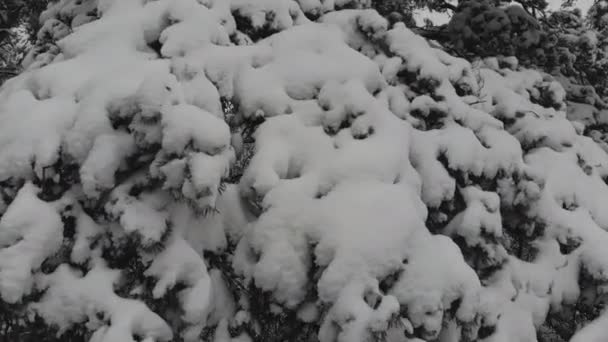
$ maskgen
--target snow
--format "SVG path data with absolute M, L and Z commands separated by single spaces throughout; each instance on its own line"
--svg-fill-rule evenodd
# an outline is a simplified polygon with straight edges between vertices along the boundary
M 92 148 L 82 166 L 80 172 L 80 176 L 84 193 L 90 197 L 98 197 L 101 191 L 107 190 L 113 188 L 115 184 L 114 176 L 124 162 L 131 154 L 135 152 L 135 145 L 131 135 L 124 133 L 118 133 L 116 134 L 100 135 L 96 138 Z
M 184 151 L 187 145 L 192 144 L 193 149 L 213 155 L 220 153 L 229 146 L 230 140 L 229 128 L 223 121 L 212 114 L 192 105 L 181 104 L 163 110 L 162 117 L 162 148 L 169 153 L 179 154 L 180 151 Z
M 153 276 L 158 279 L 152 293 L 155 298 L 162 298 L 168 289 L 173 288 L 178 282 L 188 287 L 178 293 L 184 312 L 184 321 L 195 326 L 189 328 L 185 335 L 186 341 L 195 341 L 205 325 L 208 312 L 212 301 L 211 280 L 204 263 L 199 256 L 182 237 L 174 237 L 171 242 L 168 242 L 165 250 L 157 256 L 145 273 L 146 276 Z
M 135 198 L 124 192 L 126 189 L 117 188 L 110 195 L 110 200 L 106 205 L 105 209 L 107 213 L 118 220 L 122 228 L 128 233 L 134 233 L 141 237 L 143 246 L 149 246 L 159 242 L 169 227 L 167 219 L 168 213 L 156 207 L 155 203 L 146 202 L 145 199 L 141 199 Z
M 267 25 L 274 30 L 278 31 L 290 28 L 296 22 L 306 20 L 298 5 L 293 1 L 263 0 L 252 2 L 245 0 L 230 0 L 231 11 L 238 13 L 238 15 L 248 18 L 254 28 L 261 28 Z M 267 13 L 273 13 L 271 21 L 267 23 Z
M 88 318 L 90 325 L 96 330 L 91 340 L 100 342 L 121 341 L 134 341 L 133 336 L 137 335 L 143 338 L 151 338 L 155 341 L 170 341 L 173 336 L 170 328 L 159 316 L 148 309 L 146 305 L 136 300 L 125 299 L 116 295 L 113 290 L 113 284 L 118 280 L 119 272 L 110 269 L 99 261 L 87 274 L 83 276 L 66 265 L 60 265 L 54 273 L 44 276 L 40 285 L 49 289 L 40 301 L 32 305 L 32 309 L 47 321 L 58 326 L 62 330 L 68 328 L 71 324 L 82 322 Z
M 373 332 L 382 332 L 388 329 L 387 321 L 398 311 L 399 305 L 394 298 L 389 297 L 382 300 L 374 306 L 370 307 L 369 303 L 360 298 L 370 291 L 374 291 L 373 287 L 369 288 L 370 284 L 355 282 L 347 284 L 326 318 L 325 323 L 320 327 L 319 338 L 320 342 L 339 341 L 346 341 L 357 340 L 368 334 L 370 329 Z M 337 331 L 336 324 L 344 328 L 340 331 Z
M 517 141 L 511 136 L 487 126 L 477 135 L 470 130 L 458 125 L 450 125 L 443 129 L 416 133 L 420 136 L 413 140 L 413 160 L 423 179 L 422 186 L 422 198 L 428 206 L 438 206 L 442 201 L 452 199 L 455 187 L 455 180 L 451 178 L 444 168 L 437 159 L 442 153 L 447 160 L 448 167 L 453 170 L 458 170 L 469 172 L 473 175 L 493 178 L 501 170 L 509 173 L 519 168 L 522 164 L 521 149 Z M 460 141 L 457 145 L 451 142 Z M 482 141 L 486 143 L 482 145 Z
M 599 131 L 586 138 L 586 127 L 606 120 L 587 90 L 520 66 L 516 58 L 489 58 L 472 64 L 435 47 L 400 23 L 392 26 L 373 10 L 334 10 L 344 6 L 363 7 L 367 1 L 193 0 L 109 0 L 77 2 L 62 0 L 44 12 L 41 39 L 56 40 L 57 49 L 32 53 L 27 70 L 0 90 L 0 173 L 2 204 L 0 223 L 0 296 L 6 303 L 18 303 L 32 292 L 42 296 L 26 306 L 62 333 L 79 324 L 87 327 L 94 341 L 170 341 L 175 335 L 194 342 L 205 332 L 212 332 L 214 342 L 255 340 L 243 330 L 232 336 L 234 325 L 259 324 L 246 298 L 252 288 L 271 298 L 272 314 L 292 313 L 304 324 L 319 324 L 319 341 L 365 341 L 377 334 L 399 335 L 398 341 L 476 339 L 479 327 L 496 328 L 484 341 L 536 341 L 536 332 L 551 312 L 580 301 L 583 273 L 599 284 L 608 280 L 607 217 L 603 205 L 608 199 L 608 156 Z M 135 243 L 133 262 L 141 262 L 143 275 L 129 291 L 119 293 L 134 271 L 111 259 L 108 249 L 123 238 Z M 603 333 L 605 313 L 574 335 L 573 341 L 591 341 Z M 536 254 L 529 258 L 517 255 L 507 241 L 526 232 Z M 69 258 L 42 273 L 42 263 L 63 248 L 69 249 Z M 566 103 L 566 93 L 590 99 L 586 105 Z M 144 298 L 172 303 L 170 309 L 144 303 Z M 239 171 L 235 164 L 246 152 L 253 155 Z M 523 20 L 521 10 L 510 9 L 511 20 Z M 579 244 L 570 251 L 561 251 L 571 240 Z M 493 29 L 501 29 L 500 18 L 494 18 Z M 236 285 L 249 290 L 233 294 Z M 514 213 L 521 222 L 509 222 Z M 234 112 L 224 113 L 227 102 Z
M 209 44 L 227 45 L 229 42 L 229 33 L 225 31 L 223 27 L 217 27 L 218 18 L 215 16 L 213 11 L 193 0 L 179 0 L 172 3 L 169 7 L 167 15 L 170 22 L 176 23 L 163 30 L 158 40 L 162 45 L 161 52 L 163 56 L 170 57 L 183 56 L 188 52 L 202 46 Z
M 15 303 L 20 301 L 24 295 L 28 295 L 32 290 L 33 285 L 32 271 L 38 269 L 45 259 L 57 251 L 61 245 L 63 224 L 59 215 L 51 205 L 42 201 L 37 198 L 38 189 L 30 183 L 26 183 L 21 189 L 9 207 L 0 220 L 0 277 L 0 295 L 3 301 L 10 303 Z
M 0 129 L 0 153 L 2 161 L 0 165 L 0 179 L 5 180 L 11 177 L 23 175 L 27 178 L 33 176 L 32 171 L 40 178 L 44 168 L 57 162 L 63 134 L 69 130 L 73 119 L 76 114 L 76 105 L 72 99 L 61 97 L 40 101 L 36 100 L 28 90 L 23 90 L 18 92 L 7 101 L 0 104 L 0 116 L 5 123 Z M 32 161 L 35 165 L 35 169 L 31 170 Z
M 485 192 L 475 187 L 466 187 L 460 191 L 467 206 L 465 210 L 458 214 L 453 219 L 445 228 L 445 233 L 449 235 L 455 234 L 463 237 L 468 245 L 482 244 L 479 240 L 483 234 L 488 234 L 497 237 L 502 236 L 502 225 L 500 213 L 500 200 L 497 194 L 492 192 Z

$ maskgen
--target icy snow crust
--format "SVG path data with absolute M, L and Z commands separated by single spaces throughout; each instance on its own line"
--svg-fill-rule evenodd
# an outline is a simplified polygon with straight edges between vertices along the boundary
M 230 294 L 224 270 L 211 267 L 203 252 L 231 253 L 229 268 L 247 284 L 270 294 L 282 310 L 296 310 L 304 323 L 318 321 L 318 340 L 353 342 L 382 337 L 390 341 L 440 340 L 536 341 L 535 332 L 550 311 L 578 301 L 582 273 L 600 285 L 608 281 L 608 211 L 602 209 L 608 201 L 608 154 L 566 119 L 563 87 L 545 75 L 490 59 L 472 64 L 436 49 L 400 23 L 389 29 L 385 20 L 372 10 L 339 10 L 335 8 L 366 6 L 365 1 L 267 0 L 115 0 L 83 1 L 61 0 L 44 13 L 40 39 L 58 40 L 57 44 L 29 54 L 27 71 L 4 85 L 0 93 L 0 178 L 3 186 L 0 208 L 0 296 L 5 303 L 17 303 L 36 291 L 44 295 L 27 307 L 62 333 L 77 324 L 86 324 L 96 342 L 148 341 L 197 340 L 206 328 L 214 329 L 214 341 L 248 341 L 254 336 L 231 336 L 227 328 L 247 320 L 247 306 Z M 177 317 L 162 317 L 137 297 L 146 284 L 119 295 L 115 290 L 122 282 L 121 269 L 110 266 L 106 250 L 120 247 L 125 238 L 136 240 L 153 298 L 159 299 L 176 289 L 180 308 Z M 237 111 L 233 123 L 264 122 L 255 131 L 254 154 L 237 184 L 224 184 L 242 150 L 241 130 L 228 127 L 221 100 L 232 102 Z M 536 256 L 526 261 L 508 253 L 504 240 L 521 231 L 535 237 Z M 594 341 L 605 334 L 605 315 L 576 334 L 572 341 Z M 49 272 L 42 272 L 42 263 L 68 247 L 70 259 Z M 75 218 L 74 242 L 65 244 L 66 217 Z M 577 242 L 573 251 L 561 251 L 571 240 Z M 508 215 L 523 218 L 510 225 Z M 540 97 L 554 104 L 544 108 Z

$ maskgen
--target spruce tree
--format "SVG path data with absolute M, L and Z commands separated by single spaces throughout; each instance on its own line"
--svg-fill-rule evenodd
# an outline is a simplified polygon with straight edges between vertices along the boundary
M 310 341 L 333 342 L 382 341 L 599 341 L 606 335 L 604 307 L 608 272 L 607 242 L 608 154 L 591 130 L 600 123 L 582 120 L 580 111 L 602 111 L 601 98 L 595 90 L 576 108 L 572 95 L 583 86 L 564 70 L 554 75 L 535 53 L 545 30 L 533 17 L 543 3 L 526 1 L 520 10 L 462 1 L 448 30 L 452 45 L 438 46 L 386 11 L 379 15 L 366 0 L 59 0 L 43 11 L 36 43 L 24 62 L 26 70 L 0 87 L 0 341 Z M 566 27 L 567 14 L 551 19 Z

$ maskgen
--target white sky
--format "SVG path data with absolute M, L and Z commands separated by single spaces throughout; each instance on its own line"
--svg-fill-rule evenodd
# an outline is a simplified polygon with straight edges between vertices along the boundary
M 418 25 L 422 25 L 424 18 L 428 18 L 432 20 L 436 24 L 443 24 L 449 22 L 449 14 L 445 13 L 435 13 L 423 10 L 417 12 L 416 18 Z M 585 14 L 589 8 L 593 3 L 594 0 L 575 0 L 574 5 L 582 10 L 582 13 Z M 549 4 L 549 9 L 552 10 L 559 9 L 562 3 L 562 0 L 547 0 Z

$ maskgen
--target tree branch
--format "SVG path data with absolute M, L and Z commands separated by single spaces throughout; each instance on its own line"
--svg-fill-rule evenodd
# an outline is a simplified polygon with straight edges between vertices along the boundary
M 412 31 L 417 34 L 427 39 L 435 40 L 440 42 L 449 40 L 449 36 L 447 31 L 439 29 L 428 29 L 420 27 L 415 27 L 417 28 L 411 28 Z
M 12 68 L 0 68 L 0 75 L 3 76 L 8 76 L 10 77 L 15 76 L 18 74 L 17 70 L 16 70 Z
M 457 7 L 447 2 L 443 1 L 439 6 L 439 8 L 446 9 L 450 10 L 454 12 L 457 10 Z

